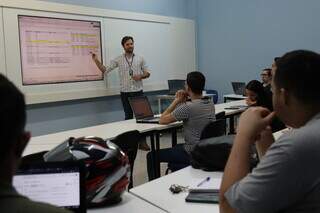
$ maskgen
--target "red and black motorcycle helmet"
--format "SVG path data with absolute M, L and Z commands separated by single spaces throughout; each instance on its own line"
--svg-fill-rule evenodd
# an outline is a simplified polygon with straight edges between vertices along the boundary
M 86 180 L 86 193 L 87 203 L 89 207 L 94 207 L 114 204 L 121 201 L 121 196 L 128 186 L 130 174 L 130 167 L 128 158 L 124 152 L 116 145 L 110 142 L 97 137 L 81 137 L 79 138 L 70 138 L 44 155 L 44 159 L 46 162 L 69 161 L 83 161 L 85 164 L 87 169 Z

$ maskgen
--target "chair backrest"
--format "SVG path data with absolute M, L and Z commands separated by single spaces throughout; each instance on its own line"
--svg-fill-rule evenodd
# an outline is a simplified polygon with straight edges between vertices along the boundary
M 136 130 L 132 130 L 134 131 L 129 131 L 121 134 L 116 137 L 113 139 L 111 141 L 121 148 L 125 153 L 136 150 L 138 146 L 138 143 L 141 139 L 141 134 Z
M 128 188 L 129 189 L 131 189 L 133 186 L 133 172 L 134 162 L 136 158 L 137 155 L 138 145 L 142 137 L 141 133 L 138 132 L 140 131 L 134 130 L 133 131 L 129 131 L 121 134 L 119 135 L 115 138 L 110 141 L 112 142 L 118 146 L 127 154 L 129 160 L 131 173 L 130 176 L 130 182 Z
M 215 115 L 216 119 L 216 120 L 225 119 L 225 111 L 221 111 L 223 112 L 220 112 Z
M 213 121 L 207 124 L 203 130 L 201 134 L 200 140 L 209 138 L 214 137 L 218 137 L 226 134 L 226 119 L 219 119 L 214 121 Z
M 216 104 L 218 101 L 218 94 L 217 90 L 205 90 L 207 94 L 214 94 L 213 99 L 214 104 Z
M 38 164 L 43 163 L 45 162 L 43 156 L 44 154 L 48 152 L 49 151 L 41 151 L 41 152 L 30 154 L 22 157 L 20 162 L 20 166 L 22 166 L 32 164 Z

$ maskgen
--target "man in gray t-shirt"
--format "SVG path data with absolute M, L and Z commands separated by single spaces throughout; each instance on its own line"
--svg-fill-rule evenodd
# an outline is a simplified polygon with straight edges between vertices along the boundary
M 179 144 L 174 147 L 160 150 L 159 153 L 159 162 L 167 162 L 175 165 L 175 170 L 177 170 L 190 165 L 189 154 L 195 144 L 200 140 L 200 136 L 205 126 L 211 121 L 215 120 L 215 112 L 214 103 L 208 100 L 203 98 L 202 94 L 205 84 L 205 78 L 201 72 L 192 72 L 187 75 L 186 86 L 185 90 L 178 91 L 175 99 L 167 109 L 162 114 L 160 120 L 160 124 L 167 124 L 178 121 L 183 121 L 184 130 L 185 144 Z M 150 151 L 147 155 L 147 163 L 149 179 L 153 179 L 154 175 L 153 173 Z M 186 101 L 189 97 L 192 101 Z
M 272 88 L 275 113 L 270 113 L 267 109 L 259 107 L 249 109 L 243 113 L 240 119 L 233 147 L 226 166 L 220 190 L 220 212 L 250 212 L 254 213 L 287 212 L 320 212 L 320 171 L 317 165 L 320 160 L 320 95 L 317 84 L 320 68 L 320 55 L 313 52 L 300 50 L 287 53 L 276 61 L 276 65 L 273 74 Z M 294 128 L 284 134 L 275 142 L 269 125 L 276 114 L 287 125 Z M 261 161 L 253 171 L 249 172 L 249 156 L 251 144 L 255 144 Z

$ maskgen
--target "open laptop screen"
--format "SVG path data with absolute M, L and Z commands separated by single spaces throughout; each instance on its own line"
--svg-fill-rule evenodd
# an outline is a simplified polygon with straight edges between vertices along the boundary
M 182 90 L 185 89 L 185 80 L 175 79 L 173 80 L 168 80 L 169 95 L 175 95 L 178 90 Z
M 69 209 L 75 212 L 86 212 L 85 197 L 85 192 L 83 176 L 83 170 L 81 173 L 82 168 L 77 164 L 62 162 L 58 163 L 44 163 L 25 166 L 19 169 L 13 179 L 13 185 L 18 192 L 23 195 L 34 201 L 52 204 L 53 205 Z
M 132 109 L 136 118 L 137 119 L 141 119 L 149 117 L 153 117 L 154 115 L 147 97 L 145 96 L 138 96 L 140 97 L 135 97 L 129 98 L 129 101 Z
M 244 95 L 245 91 L 246 83 L 242 82 L 231 82 L 234 92 L 236 95 Z

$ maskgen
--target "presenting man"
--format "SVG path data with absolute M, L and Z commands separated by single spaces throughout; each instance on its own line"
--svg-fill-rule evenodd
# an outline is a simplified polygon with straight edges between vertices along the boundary
M 320 212 L 320 171 L 316 163 L 320 161 L 320 95 L 317 84 L 320 74 L 320 55 L 311 51 L 298 50 L 286 54 L 277 60 L 273 70 L 273 78 L 272 83 L 274 112 L 270 113 L 267 109 L 260 107 L 254 107 L 249 109 L 241 115 L 233 147 L 226 166 L 220 190 L 220 209 L 222 213 L 233 212 L 271 213 L 276 212 Z M 293 127 L 291 131 L 283 135 L 275 142 L 271 132 L 270 125 L 275 114 L 287 125 Z M 252 144 L 256 145 L 261 161 L 254 170 L 250 173 L 250 153 Z
M 92 58 L 96 64 L 99 69 L 104 73 L 108 73 L 117 68 L 118 68 L 120 83 L 120 94 L 123 107 L 125 114 L 125 119 L 133 119 L 133 112 L 129 103 L 129 98 L 143 95 L 143 85 L 142 80 L 148 78 L 149 78 L 150 74 L 145 61 L 142 57 L 134 54 L 134 42 L 133 38 L 129 36 L 122 37 L 121 43 L 124 49 L 124 53 L 112 60 L 109 65 L 104 66 L 97 58 L 96 54 L 92 53 Z M 139 147 L 144 150 L 149 150 L 149 146 L 145 143 L 141 143 Z

